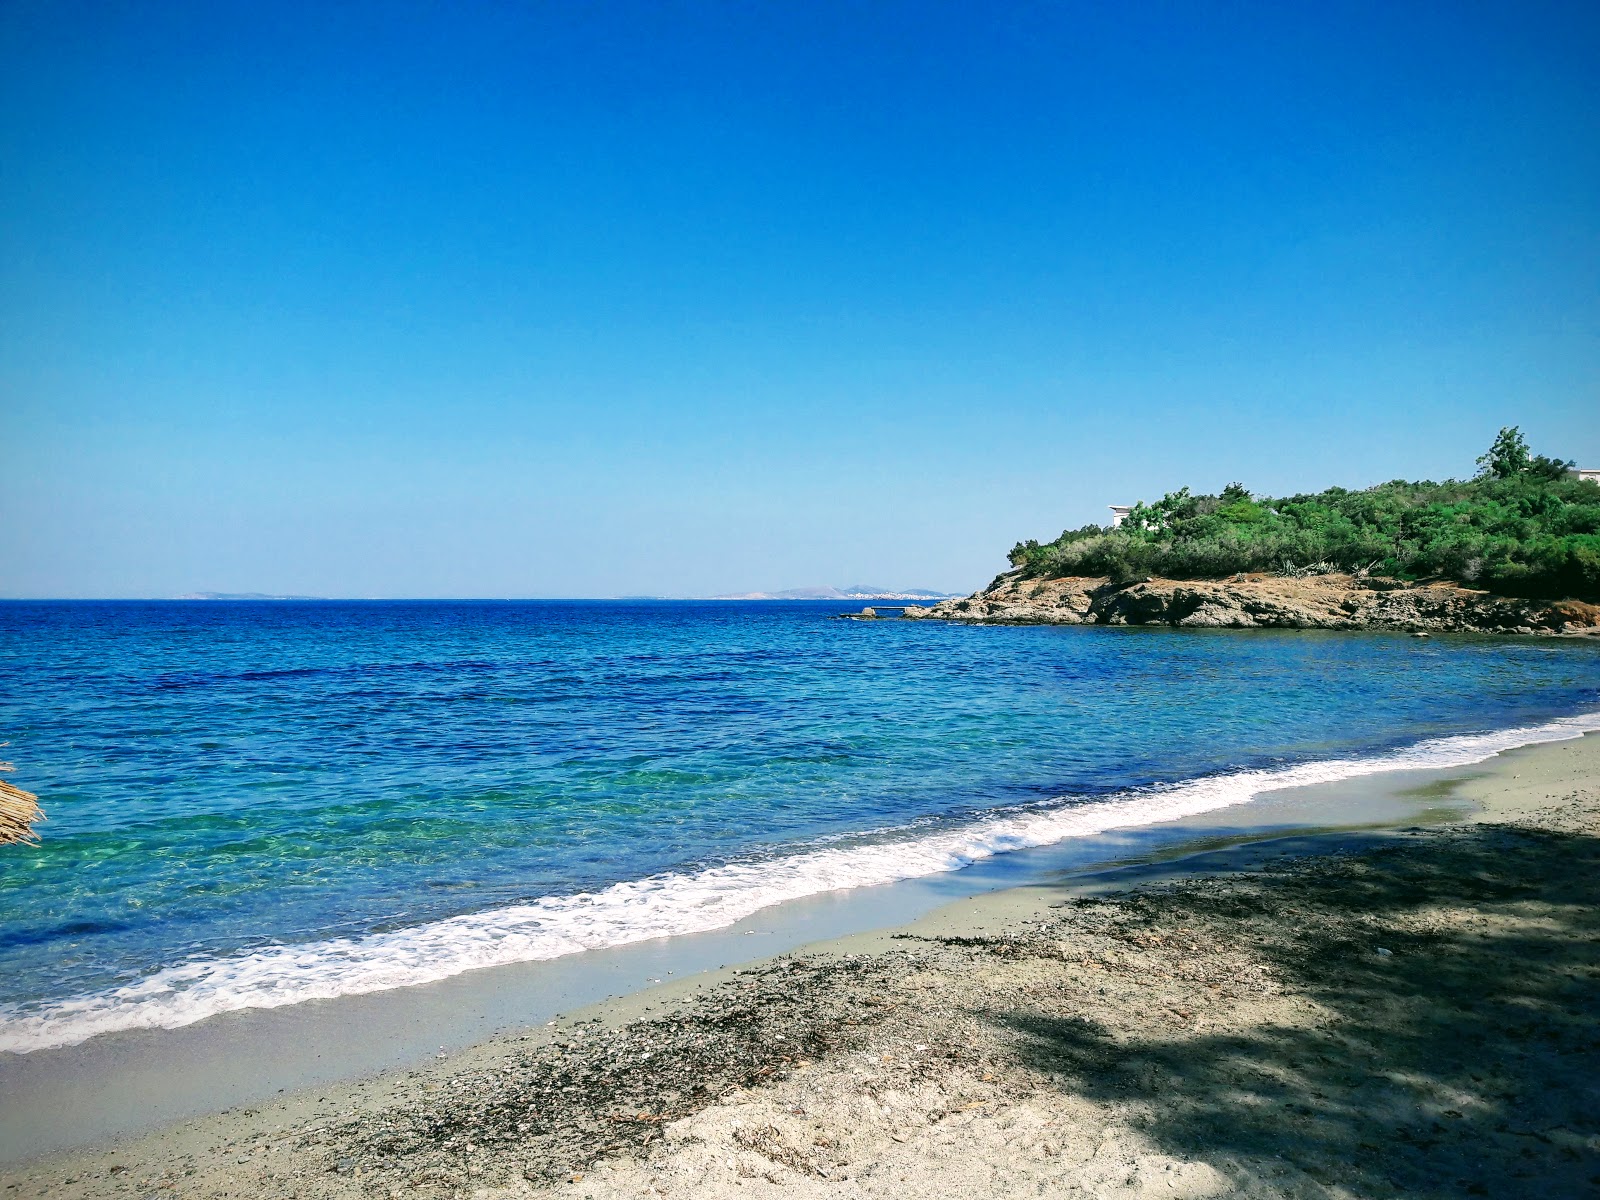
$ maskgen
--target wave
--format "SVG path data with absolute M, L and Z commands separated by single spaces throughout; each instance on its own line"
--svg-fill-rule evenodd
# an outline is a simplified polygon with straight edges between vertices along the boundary
M 237 955 L 199 959 L 159 970 L 135 985 L 0 1013 L 0 1051 L 22 1053 L 77 1044 L 102 1033 L 147 1028 L 177 1028 L 223 1012 L 281 1006 L 423 984 L 484 967 L 550 959 L 644 940 L 723 928 L 772 905 L 832 891 L 871 886 L 954 871 L 988 857 L 1096 834 L 1193 816 L 1246 802 L 1264 792 L 1397 770 L 1465 766 L 1518 746 L 1572 739 L 1600 729 L 1600 711 L 1526 727 L 1443 737 L 1367 757 L 1327 759 L 1273 769 L 1246 770 L 1116 794 L 1090 802 L 1062 801 L 975 819 L 931 832 L 912 828 L 871 843 L 803 850 L 758 862 L 733 863 L 690 873 L 665 873 L 587 893 L 559 896 L 365 936 L 268 947 Z

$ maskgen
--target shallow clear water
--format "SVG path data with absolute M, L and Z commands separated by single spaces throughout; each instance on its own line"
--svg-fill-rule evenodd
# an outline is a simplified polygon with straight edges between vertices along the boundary
M 1463 739 L 1592 713 L 1600 703 L 1600 646 L 1577 642 L 1306 633 L 981 627 L 829 619 L 849 606 L 808 603 L 440 602 L 238 603 L 0 603 L 0 740 L 50 814 L 43 847 L 0 849 L 0 1049 L 25 1050 L 137 1025 L 179 1024 L 222 1010 L 421 982 L 469 968 L 721 924 L 783 898 L 948 869 L 1006 849 L 1245 800 L 1264 786 L 1356 774 L 1398 753 L 1413 765 L 1478 758 L 1522 735 Z

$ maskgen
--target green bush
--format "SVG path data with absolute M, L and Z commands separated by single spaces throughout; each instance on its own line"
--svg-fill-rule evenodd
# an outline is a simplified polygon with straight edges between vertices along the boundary
M 1368 572 L 1406 579 L 1443 578 L 1520 597 L 1600 599 L 1600 485 L 1566 478 L 1567 462 L 1531 453 L 1517 428 L 1503 428 L 1471 481 L 1391 481 L 1358 492 L 1341 488 L 1277 499 L 1254 497 L 1240 484 L 1230 484 L 1218 495 L 1195 495 L 1186 487 L 1151 504 L 1137 504 L 1119 529 L 1091 525 L 1065 532 L 1051 542 L 1021 541 L 1010 553 L 1011 564 L 1030 577 L 1105 576 L 1122 582 L 1154 574 L 1172 578 L 1216 578 L 1243 572 Z

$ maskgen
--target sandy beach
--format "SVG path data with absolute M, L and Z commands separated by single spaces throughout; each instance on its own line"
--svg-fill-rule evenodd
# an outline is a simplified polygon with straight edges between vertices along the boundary
M 1477 809 L 1471 820 L 1401 830 L 1282 839 L 1205 852 L 1152 872 L 1006 890 L 948 906 L 906 927 L 812 945 L 796 953 L 642 992 L 411 1071 L 213 1115 L 130 1141 L 40 1160 L 0 1176 L 4 1197 L 377 1197 L 920 1196 L 1492 1196 L 1585 1194 L 1600 1186 L 1596 1037 L 1600 872 L 1600 736 L 1509 751 L 1434 788 Z

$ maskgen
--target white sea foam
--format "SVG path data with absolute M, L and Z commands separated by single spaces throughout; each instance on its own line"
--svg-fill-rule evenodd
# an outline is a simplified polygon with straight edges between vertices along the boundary
M 226 1011 L 279 1006 L 422 984 L 484 967 L 547 959 L 659 937 L 723 928 L 771 905 L 830 891 L 863 887 L 953 871 L 995 855 L 1110 831 L 1178 819 L 1246 802 L 1264 792 L 1397 770 L 1469 765 L 1516 746 L 1570 739 L 1600 728 L 1600 711 L 1529 727 L 1434 739 L 1375 756 L 1316 761 L 1278 769 L 1242 771 L 1078 803 L 1018 810 L 920 834 L 913 830 L 877 842 L 808 850 L 766 860 L 618 883 L 598 892 L 555 897 L 366 936 L 260 949 L 246 954 L 196 960 L 160 970 L 137 984 L 22 1011 L 0 1012 L 0 1051 L 21 1053 L 79 1043 L 101 1033 L 142 1028 L 177 1028 Z

